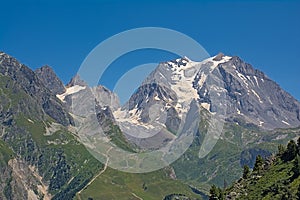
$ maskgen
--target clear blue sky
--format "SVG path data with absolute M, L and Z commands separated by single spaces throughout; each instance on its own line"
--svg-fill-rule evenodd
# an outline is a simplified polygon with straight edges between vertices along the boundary
M 97 44 L 109 37 L 122 31 L 133 28 L 150 26 L 170 28 L 186 34 L 197 41 L 212 55 L 222 52 L 229 55 L 237 55 L 265 73 L 298 99 L 300 99 L 300 8 L 300 1 L 207 1 L 176 0 L 168 1 L 134 1 L 130 0 L 126 1 L 117 0 L 109 1 L 94 0 L 80 1 L 71 0 L 67 1 L 46 0 L 26 1 L 11 1 L 7 0 L 0 3 L 0 49 L 15 57 L 25 64 L 34 69 L 46 64 L 52 66 L 61 79 L 66 83 L 75 74 L 86 56 Z M 132 65 L 169 60 L 174 58 L 173 54 L 156 51 L 134 52 L 114 64 L 123 66 L 123 72 Z M 113 80 L 109 79 L 102 81 L 107 87 L 111 87 Z

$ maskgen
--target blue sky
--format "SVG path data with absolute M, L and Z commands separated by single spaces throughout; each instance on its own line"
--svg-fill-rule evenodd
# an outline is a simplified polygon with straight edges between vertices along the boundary
M 0 30 L 0 50 L 8 53 L 30 67 L 34 69 L 46 64 L 50 65 L 65 83 L 76 73 L 87 54 L 102 41 L 115 34 L 129 29 L 149 26 L 170 28 L 188 35 L 197 41 L 212 55 L 222 52 L 228 55 L 237 55 L 265 73 L 298 99 L 300 99 L 300 68 L 299 64 L 300 52 L 300 21 L 300 1 L 193 1 L 189 0 L 183 1 L 176 0 L 170 1 L 123 1 L 119 0 L 105 1 L 88 0 L 84 1 L 54 1 L 32 0 L 30 1 L 1 1 L 0 17 L 1 21 Z M 151 62 L 157 62 L 174 59 L 176 55 L 164 52 L 147 50 L 149 51 L 134 52 L 122 57 L 115 62 L 111 70 L 115 77 L 103 79 L 101 83 L 111 88 L 119 77 L 133 65 Z

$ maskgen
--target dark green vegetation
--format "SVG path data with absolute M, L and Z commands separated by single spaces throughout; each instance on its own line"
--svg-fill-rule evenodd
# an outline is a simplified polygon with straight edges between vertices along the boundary
M 267 200 L 272 199 L 285 200 L 300 199 L 300 151 L 299 153 L 300 144 L 299 146 L 300 138 L 298 140 L 298 146 L 293 139 L 288 143 L 287 148 L 280 144 L 278 153 L 265 159 L 263 159 L 259 154 L 256 159 L 255 165 L 252 171 L 248 171 L 247 167 L 244 167 L 244 176 L 241 178 L 230 187 L 224 191 L 213 185 L 210 191 L 210 199 L 222 200 L 226 196 L 231 199 L 243 199 L 252 200 L 260 199 Z M 218 196 L 221 192 L 222 197 Z

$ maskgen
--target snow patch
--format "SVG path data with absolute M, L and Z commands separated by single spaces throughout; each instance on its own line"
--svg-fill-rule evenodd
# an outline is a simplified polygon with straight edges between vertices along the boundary
M 290 126 L 291 125 L 287 122 L 283 120 L 282 119 L 282 123 L 286 124 L 286 125 Z
M 155 100 L 159 101 L 161 99 L 157 96 L 155 96 L 154 99 Z
M 273 103 L 270 98 L 271 97 L 267 97 L 270 104 L 273 105 Z
M 121 129 L 128 129 L 133 126 L 138 126 L 136 127 L 138 130 L 138 127 L 145 129 L 153 129 L 154 127 L 153 125 L 140 122 L 140 116 L 141 112 L 136 108 L 133 109 L 128 112 L 124 110 L 120 110 L 122 109 L 120 108 L 112 113 L 116 121 L 118 122 Z
M 259 121 L 259 126 L 264 126 L 262 125 L 266 122 L 260 121 Z
M 236 70 L 235 70 L 240 79 L 242 79 L 245 84 L 247 87 L 248 89 L 248 85 L 246 77 L 242 74 L 240 73 Z
M 73 94 L 85 89 L 87 87 L 85 86 L 74 85 L 74 86 L 67 88 L 66 87 L 66 92 L 62 94 L 58 95 L 56 95 L 58 99 L 59 98 L 63 103 L 65 98 L 65 97 L 69 95 Z
M 114 118 L 117 120 L 121 119 L 126 117 L 126 112 L 122 110 L 121 109 L 120 107 L 119 109 L 113 112 Z
M 210 104 L 208 103 L 201 103 L 201 106 L 207 110 L 210 111 Z
M 259 85 L 258 80 L 256 76 L 253 76 L 255 80 L 258 87 L 259 87 Z
M 249 75 L 246 76 L 248 80 L 253 84 L 251 85 L 255 85 L 252 79 L 251 80 L 251 76 L 247 76 Z
M 201 77 L 198 83 L 199 86 L 202 87 L 207 77 L 206 73 L 205 75 L 204 72 L 202 72 L 201 75 Z
M 173 81 L 170 86 L 173 91 L 177 94 L 178 98 L 178 103 L 181 104 L 181 109 L 187 110 L 190 102 L 193 100 L 191 99 L 197 99 L 198 97 L 197 89 L 193 88 L 193 82 L 197 73 L 196 72 L 200 69 L 201 65 L 199 62 L 195 62 L 189 60 L 189 62 L 184 66 L 185 65 L 180 65 L 180 67 L 173 69 L 172 75 L 171 76 L 171 80 Z M 201 81 L 203 84 L 206 78 L 204 75 L 202 78 L 201 76 Z M 194 71 L 194 74 L 192 75 L 188 72 L 192 72 L 190 71 Z
M 209 58 L 203 61 L 203 63 L 212 62 L 213 64 L 210 68 L 211 73 L 219 64 L 220 64 L 228 62 L 232 57 L 228 56 L 223 56 L 221 60 L 218 61 L 214 60 L 216 56 Z
M 261 104 L 263 103 L 263 102 L 258 94 L 252 89 L 251 88 L 252 93 L 256 96 Z
M 187 58 L 182 59 L 178 59 L 174 62 L 170 61 L 167 66 L 173 70 L 171 78 L 172 82 L 170 86 L 172 90 L 176 93 L 178 98 L 178 102 L 181 106 L 175 109 L 178 111 L 179 115 L 188 111 L 190 102 L 194 99 L 198 99 L 199 97 L 197 90 L 193 87 L 193 83 L 195 79 L 199 79 L 197 83 L 200 89 L 207 79 L 208 75 L 207 73 L 203 71 L 197 74 L 202 67 L 208 67 L 209 73 L 210 73 L 220 64 L 228 62 L 232 57 L 228 56 L 224 56 L 219 60 L 214 60 L 216 56 L 209 58 L 204 60 L 200 62 L 196 62 L 191 60 Z M 203 107 L 208 110 L 210 109 L 210 104 L 202 104 Z M 177 63 L 185 63 L 180 65 Z M 194 72 L 192 76 L 190 72 Z M 195 77 L 200 76 L 201 77 Z

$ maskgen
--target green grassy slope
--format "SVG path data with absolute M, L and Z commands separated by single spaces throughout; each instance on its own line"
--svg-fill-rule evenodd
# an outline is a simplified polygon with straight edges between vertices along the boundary
M 279 161 L 276 165 L 272 166 L 261 178 L 252 178 L 241 183 L 246 184 L 247 190 L 247 195 L 243 195 L 238 199 L 264 199 L 262 200 L 284 199 L 284 196 L 287 195 L 287 199 L 296 199 L 296 194 L 298 187 L 300 184 L 300 177 L 292 181 L 290 181 L 292 173 L 292 169 L 293 165 L 292 162 L 286 163 Z
M 0 168 L 7 166 L 8 161 L 15 156 L 13 151 L 10 148 L 4 141 L 0 139 Z
M 169 177 L 170 170 L 166 169 L 144 174 L 130 174 L 107 168 L 107 170 L 102 174 L 88 187 L 80 195 L 81 199 L 86 199 L 91 198 L 95 200 L 98 199 L 118 199 L 122 200 L 131 199 L 138 199 L 140 198 L 149 200 L 153 200 L 162 199 L 168 195 L 173 194 L 182 194 L 190 199 L 201 199 L 201 196 L 196 194 L 190 189 L 188 185 L 184 184 L 178 180 L 174 180 Z
M 293 200 L 300 199 L 300 167 L 295 168 L 297 162 L 300 166 L 300 162 L 299 151 L 297 156 L 293 159 L 289 161 L 285 161 L 285 155 L 278 155 L 272 158 L 273 162 L 267 161 L 265 162 L 260 172 L 256 171 L 255 170 L 248 175 L 247 178 L 243 178 L 239 179 L 236 183 L 226 190 L 227 195 L 234 199 L 241 199 L 254 200 L 258 199 L 267 200 L 280 200 L 289 199 Z M 298 174 L 294 173 L 298 170 Z

